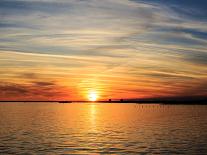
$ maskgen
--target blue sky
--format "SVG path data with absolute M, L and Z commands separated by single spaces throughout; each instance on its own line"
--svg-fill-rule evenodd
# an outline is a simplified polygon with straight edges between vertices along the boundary
M 65 96 L 65 89 L 72 93 L 66 97 L 77 98 L 91 90 L 96 90 L 103 98 L 107 98 L 111 96 L 117 98 L 122 94 L 128 93 L 130 98 L 161 96 L 172 96 L 207 95 L 207 89 L 207 7 L 207 2 L 199 0 L 195 1 L 189 0 L 144 0 L 105 0 L 103 1 L 97 0 L 0 0 L 0 65 L 2 66 L 0 70 L 1 76 L 1 89 L 6 90 L 4 96 L 11 94 L 11 88 L 18 86 L 25 88 L 25 92 L 32 98 L 33 89 L 40 86 L 35 84 L 47 81 L 54 84 L 48 86 L 42 85 L 42 90 L 45 90 L 44 94 L 48 93 L 47 87 L 52 87 L 56 94 L 64 94 L 61 97 Z M 48 97 L 40 94 L 34 97 L 42 98 Z M 22 96 L 16 92 L 12 91 L 17 96 L 21 99 Z M 34 75 L 32 78 L 24 75 Z M 57 88 L 60 89 L 60 93 L 56 92 Z M 82 93 L 78 95 L 80 89 Z

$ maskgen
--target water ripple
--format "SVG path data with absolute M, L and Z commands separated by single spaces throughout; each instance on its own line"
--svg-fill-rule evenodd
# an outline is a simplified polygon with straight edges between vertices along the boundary
M 121 104 L 56 104 L 32 104 L 22 103 L 12 104 L 0 104 L 0 154 L 206 154 L 207 150 L 207 119 L 206 114 L 207 110 L 207 106 L 181 106 L 139 105 L 129 104 L 125 105 Z

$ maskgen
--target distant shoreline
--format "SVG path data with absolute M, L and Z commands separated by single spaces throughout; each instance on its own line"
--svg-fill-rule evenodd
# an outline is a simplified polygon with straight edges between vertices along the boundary
M 0 101 L 0 103 L 6 102 L 4 103 L 11 102 L 28 102 L 32 103 L 31 102 L 35 103 L 40 102 L 46 102 L 61 103 L 65 104 L 70 103 L 128 103 L 145 104 L 162 104 L 166 105 L 165 104 L 186 105 L 207 105 L 207 100 L 180 100 L 182 101 L 176 100 L 138 100 L 132 101 L 128 100 L 124 101 L 97 101 L 93 102 L 89 101 L 70 101 L 66 100 L 62 101 L 64 100 L 58 101 L 48 101 L 50 100 L 46 101 L 12 101 L 6 100 L 8 101 Z

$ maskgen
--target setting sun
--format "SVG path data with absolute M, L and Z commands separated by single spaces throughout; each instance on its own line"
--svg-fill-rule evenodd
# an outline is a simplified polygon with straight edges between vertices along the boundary
M 91 92 L 89 92 L 88 97 L 89 101 L 96 101 L 98 97 L 97 92 L 93 91 Z

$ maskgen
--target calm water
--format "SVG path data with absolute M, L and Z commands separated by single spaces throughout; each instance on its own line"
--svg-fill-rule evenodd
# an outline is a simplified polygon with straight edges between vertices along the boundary
M 98 104 L 94 103 L 88 104 L 77 104 L 39 103 L 0 103 L 0 154 L 88 154 L 149 154 L 207 154 L 207 106 L 191 105 L 149 105 L 127 104 Z

